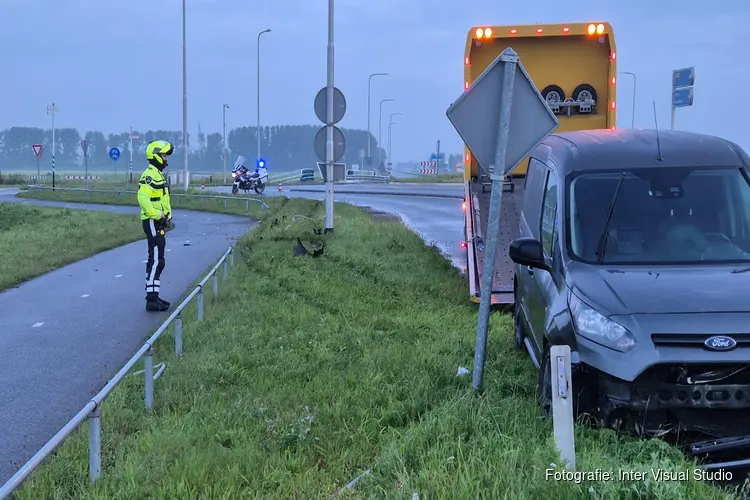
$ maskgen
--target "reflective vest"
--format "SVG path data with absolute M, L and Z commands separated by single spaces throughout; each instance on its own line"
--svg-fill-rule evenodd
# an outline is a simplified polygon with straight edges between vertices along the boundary
M 165 178 L 159 170 L 150 164 L 139 179 L 139 186 L 137 198 L 141 211 L 140 220 L 152 219 L 156 220 L 160 219 L 162 210 L 171 220 L 171 207 L 169 193 L 169 189 Z

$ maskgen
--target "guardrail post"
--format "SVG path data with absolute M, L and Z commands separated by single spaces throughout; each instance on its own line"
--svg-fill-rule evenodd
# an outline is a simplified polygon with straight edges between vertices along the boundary
M 234 250 L 230 251 L 229 256 L 228 255 L 230 265 L 234 266 Z
M 152 409 L 154 402 L 153 356 L 154 350 L 151 345 L 144 355 L 144 365 L 145 387 L 145 403 L 147 409 Z
M 218 276 L 216 272 L 214 272 L 212 278 L 213 292 L 214 298 L 215 300 L 218 296 Z
M 228 274 L 228 265 L 226 261 L 226 259 L 223 264 L 223 280 L 226 281 Z
M 101 408 L 98 404 L 88 416 L 89 426 L 89 466 L 91 482 L 95 483 L 100 476 L 101 472 Z
M 235 261 L 239 261 L 241 257 L 240 249 L 239 246 L 234 246 L 232 249 L 233 253 L 237 255 L 233 258 L 235 258 Z
M 183 342 L 183 330 L 182 311 L 175 317 L 175 354 L 178 359 L 182 356 Z
M 246 211 L 249 211 L 249 200 L 246 200 Z
M 576 470 L 575 442 L 572 395 L 571 354 L 570 346 L 565 345 L 553 345 L 550 350 L 551 365 L 552 397 L 553 433 L 556 445 L 565 469 Z
M 197 309 L 198 321 L 203 321 L 204 312 L 203 293 L 203 286 L 199 285 L 200 290 L 199 291 L 197 295 Z
M 224 207 L 226 210 L 227 206 L 227 198 L 225 197 L 223 201 L 224 201 Z

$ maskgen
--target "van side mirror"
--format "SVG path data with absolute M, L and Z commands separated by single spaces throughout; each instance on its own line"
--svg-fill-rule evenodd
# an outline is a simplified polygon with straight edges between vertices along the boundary
M 551 272 L 551 268 L 545 261 L 543 248 L 540 241 L 531 237 L 523 237 L 512 241 L 509 248 L 509 256 L 514 263 Z

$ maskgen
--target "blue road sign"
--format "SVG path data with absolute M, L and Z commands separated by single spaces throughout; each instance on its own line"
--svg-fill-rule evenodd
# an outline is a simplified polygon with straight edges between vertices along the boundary
M 114 147 L 116 148 L 111 148 L 109 151 L 109 155 L 112 160 L 115 161 L 119 159 L 121 153 L 119 149 L 119 148 Z
M 687 87 L 685 88 L 680 88 L 673 90 L 672 97 L 672 104 L 674 108 L 681 107 L 685 107 L 693 105 L 693 87 Z
M 445 157 L 444 156 L 442 153 L 439 155 L 432 153 L 430 157 L 431 162 L 432 161 L 441 160 Z
M 689 87 L 694 85 L 695 78 L 695 74 L 694 67 L 679 69 L 673 71 L 673 89 L 685 87 Z

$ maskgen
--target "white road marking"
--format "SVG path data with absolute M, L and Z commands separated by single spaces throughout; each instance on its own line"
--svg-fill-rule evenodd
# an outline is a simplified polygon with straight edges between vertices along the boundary
M 85 294 L 81 295 L 81 298 L 86 298 L 90 296 L 89 294 Z
M 43 325 L 45 323 L 41 322 L 38 322 L 31 326 L 34 327 L 39 327 Z
M 124 275 L 121 274 L 119 274 L 114 277 L 116 278 L 120 278 Z

